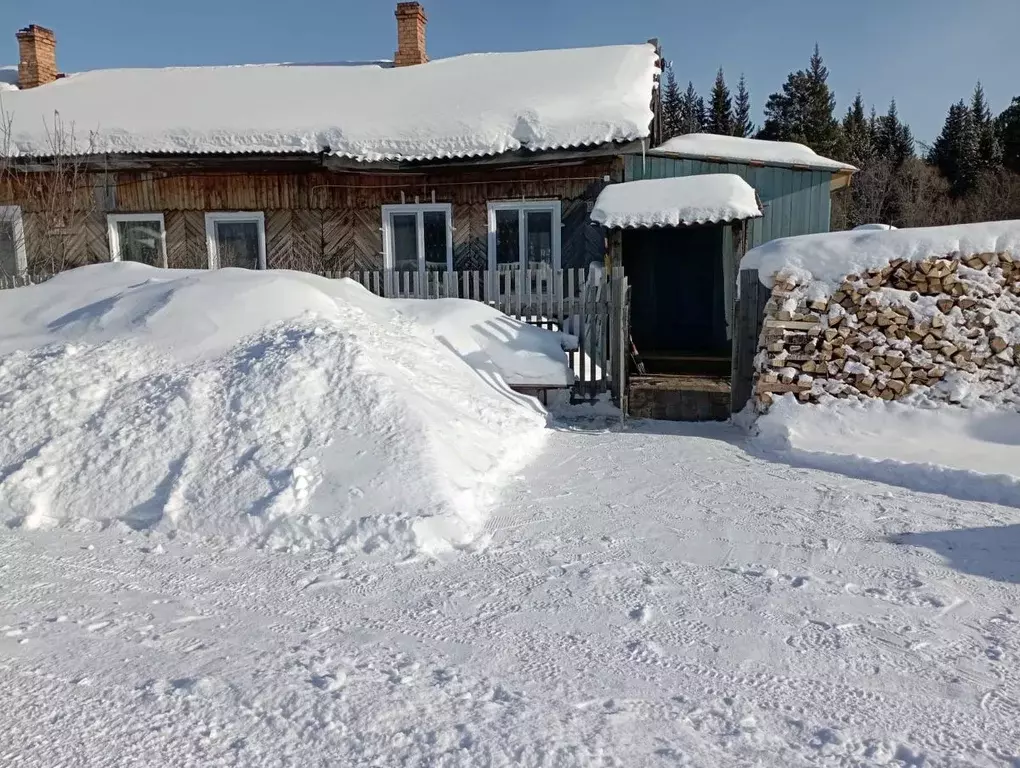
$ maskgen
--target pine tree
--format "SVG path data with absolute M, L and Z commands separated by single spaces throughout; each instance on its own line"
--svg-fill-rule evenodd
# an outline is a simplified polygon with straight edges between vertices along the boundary
M 872 138 L 872 129 L 866 116 L 862 97 L 859 92 L 854 101 L 847 111 L 842 124 L 842 129 L 844 141 L 844 156 L 846 160 L 859 168 L 865 167 L 870 160 L 874 153 Z
M 898 116 L 898 111 L 895 98 L 890 103 L 887 114 L 878 118 L 873 136 L 874 147 L 877 155 L 892 162 L 897 167 L 915 154 L 913 136 L 909 126 L 901 122 Z
M 733 131 L 734 119 L 732 103 L 730 92 L 725 82 L 723 69 L 719 68 L 712 90 L 705 128 L 707 132 L 722 135 L 731 135 Z
M 687 89 L 681 97 L 681 105 L 679 123 L 679 134 L 697 133 L 702 131 L 704 123 L 704 100 L 698 96 L 692 82 L 689 82 Z
M 975 187 L 980 169 L 979 154 L 980 148 L 973 115 L 965 102 L 962 100 L 950 108 L 942 131 L 931 147 L 928 158 L 939 170 L 948 181 L 953 195 L 959 197 L 964 195 Z
M 663 93 L 662 104 L 663 140 L 666 140 L 682 133 L 682 96 L 677 83 L 672 63 L 666 66 L 666 85 Z
M 978 165 L 983 170 L 995 168 L 1001 163 L 1002 157 L 1000 145 L 995 123 L 987 103 L 982 85 L 978 81 L 973 95 L 970 110 L 978 145 Z
M 732 132 L 734 136 L 747 138 L 754 134 L 756 128 L 751 119 L 751 104 L 745 76 L 741 73 L 734 108 L 734 123 Z
M 835 154 L 840 143 L 840 125 L 834 116 L 835 98 L 827 85 L 828 71 L 824 65 L 817 44 L 808 69 L 790 74 L 781 91 L 770 95 L 765 107 L 766 122 L 758 137 L 769 139 L 802 142 L 824 155 Z
M 1005 167 L 1020 174 L 1020 96 L 1013 98 L 1010 106 L 1000 114 L 996 121 L 997 132 L 1002 149 L 1002 162 Z

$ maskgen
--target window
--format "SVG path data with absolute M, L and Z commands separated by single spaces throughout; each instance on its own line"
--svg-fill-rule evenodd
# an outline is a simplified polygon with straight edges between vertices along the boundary
M 162 268 L 167 267 L 164 218 L 162 214 L 117 214 L 108 216 L 108 235 L 112 261 L 131 261 Z
M 22 274 L 27 271 L 27 256 L 21 208 L 17 206 L 0 206 L 0 278 Z
M 489 269 L 500 270 L 526 268 L 530 269 L 545 266 L 559 270 L 561 255 L 561 203 L 557 201 L 542 201 L 538 202 L 503 202 L 489 203 Z
M 429 271 L 452 271 L 452 206 L 448 204 L 408 204 L 383 206 L 384 267 L 395 272 L 416 272 L 422 275 Z
M 205 214 L 210 269 L 233 267 L 251 269 L 266 269 L 266 247 L 264 217 L 263 212 L 217 212 Z

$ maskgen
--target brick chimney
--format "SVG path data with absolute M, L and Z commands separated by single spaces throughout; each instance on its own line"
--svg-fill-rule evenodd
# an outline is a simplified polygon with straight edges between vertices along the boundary
M 52 30 L 33 24 L 17 32 L 20 58 L 19 67 L 19 88 L 24 89 L 33 88 L 53 82 L 59 77 L 56 62 L 56 38 Z
M 426 34 L 427 18 L 423 6 L 418 2 L 398 2 L 396 10 L 398 37 L 398 47 L 394 57 L 394 66 L 399 67 L 411 66 L 427 63 L 428 59 L 426 51 Z

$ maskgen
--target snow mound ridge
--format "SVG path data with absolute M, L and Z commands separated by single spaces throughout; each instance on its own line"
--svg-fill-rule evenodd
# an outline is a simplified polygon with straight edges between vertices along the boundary
M 166 535 L 186 534 L 234 544 L 294 549 L 392 550 L 399 555 L 437 551 L 469 543 L 480 531 L 487 507 L 504 482 L 537 452 L 545 436 L 545 415 L 534 402 L 513 392 L 505 382 L 519 357 L 528 376 L 554 375 L 566 362 L 556 359 L 559 337 L 517 323 L 484 306 L 468 302 L 398 302 L 377 298 L 356 284 L 294 273 L 170 272 L 125 263 L 77 269 L 40 286 L 5 292 L 0 309 L 0 418 L 7 427 L 0 434 L 0 520 L 15 529 L 118 525 Z M 501 355 L 489 355 L 476 339 L 492 326 L 501 329 Z
M 968 409 L 921 401 L 910 404 L 872 400 L 830 400 L 820 405 L 804 405 L 789 394 L 779 400 L 754 425 L 750 445 L 760 452 L 796 466 L 831 472 L 960 499 L 1020 507 L 1020 414 L 982 406 Z

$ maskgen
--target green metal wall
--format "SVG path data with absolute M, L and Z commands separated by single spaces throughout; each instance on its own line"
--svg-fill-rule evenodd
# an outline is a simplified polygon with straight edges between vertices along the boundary
M 824 171 L 797 170 L 784 168 L 750 166 L 745 164 L 716 162 L 688 159 L 678 159 L 652 156 L 630 155 L 626 158 L 625 180 L 667 178 L 716 173 L 730 173 L 740 176 L 756 189 L 764 208 L 763 218 L 751 221 L 748 246 L 753 247 L 781 237 L 828 232 L 830 227 L 830 191 L 831 173 Z

